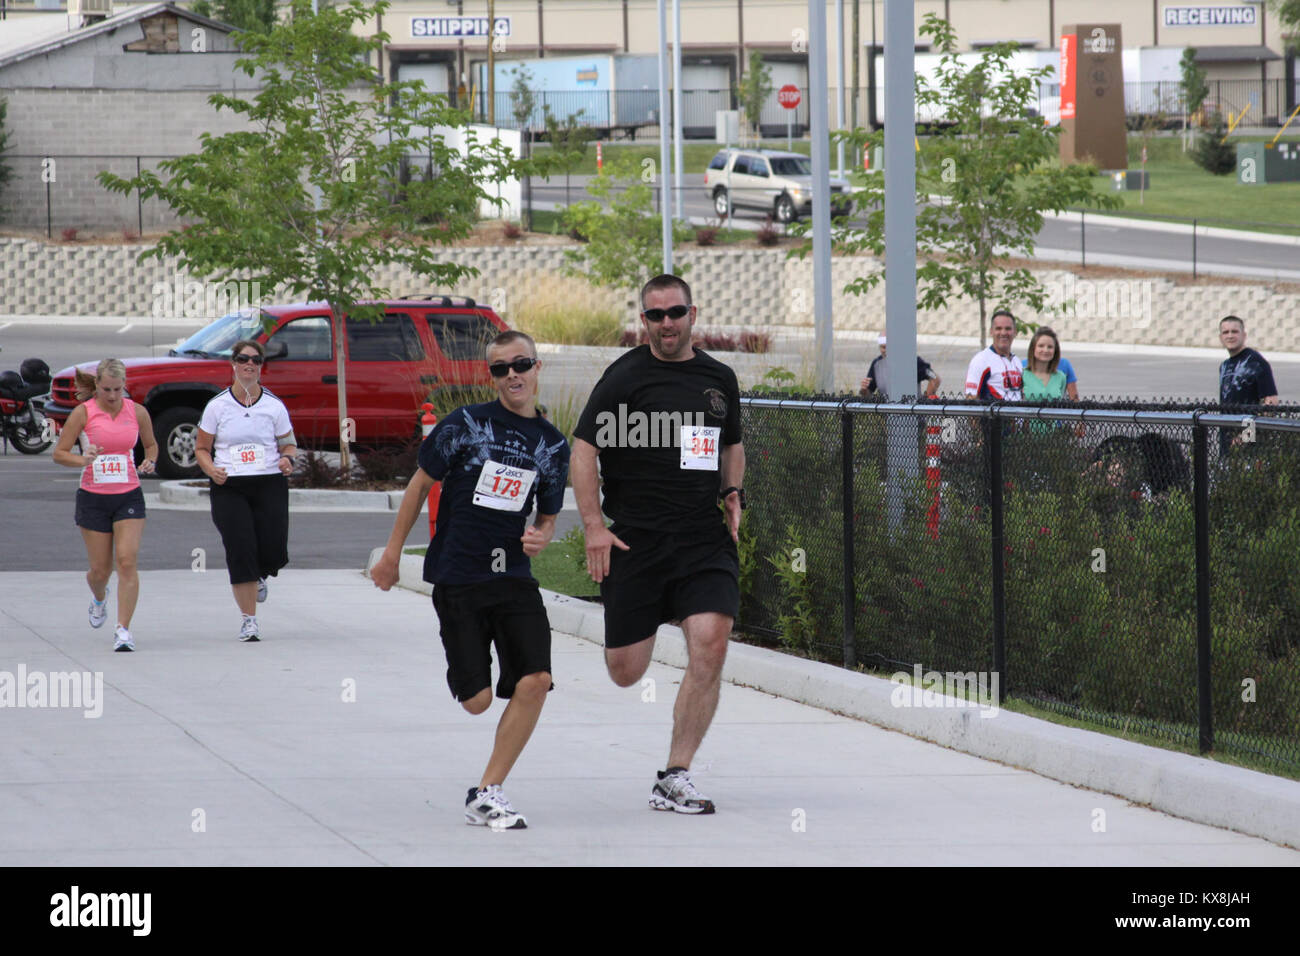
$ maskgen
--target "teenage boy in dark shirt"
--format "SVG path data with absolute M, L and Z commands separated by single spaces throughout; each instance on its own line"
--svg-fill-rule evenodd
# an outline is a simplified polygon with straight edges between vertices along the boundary
M 550 542 L 566 485 L 569 449 L 563 435 L 535 411 L 540 363 L 532 339 L 521 331 L 502 332 L 486 349 L 498 400 L 459 408 L 444 418 L 420 446 L 418 469 L 409 483 L 382 558 L 370 572 L 376 585 L 386 591 L 396 583 L 402 547 L 435 480 L 443 483 L 436 523 L 437 531 L 425 556 L 424 579 L 434 585 L 433 598 L 448 663 L 447 680 L 452 693 L 470 714 L 483 714 L 492 702 L 490 645 L 495 644 L 500 673 L 495 694 L 510 701 L 499 722 L 492 754 L 477 787 L 470 787 L 465 803 L 466 822 L 496 829 L 525 829 L 526 818 L 513 808 L 500 788 L 534 729 L 551 684 L 550 624 L 528 561 Z M 538 513 L 535 525 L 524 527 L 535 499 Z

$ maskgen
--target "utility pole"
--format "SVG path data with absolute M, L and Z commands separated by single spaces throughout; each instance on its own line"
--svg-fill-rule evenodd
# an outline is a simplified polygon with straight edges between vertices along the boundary
M 486 121 L 488 126 L 495 126 L 495 0 L 488 0 L 487 61 L 487 100 Z

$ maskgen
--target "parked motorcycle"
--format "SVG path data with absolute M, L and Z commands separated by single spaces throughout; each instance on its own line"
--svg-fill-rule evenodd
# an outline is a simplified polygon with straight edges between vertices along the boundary
M 0 374 L 0 438 L 7 444 L 12 444 L 22 454 L 40 454 L 53 444 L 53 429 L 42 412 L 43 404 L 39 398 L 48 394 L 52 385 L 48 364 L 36 357 L 22 361 L 19 371 L 5 371 Z

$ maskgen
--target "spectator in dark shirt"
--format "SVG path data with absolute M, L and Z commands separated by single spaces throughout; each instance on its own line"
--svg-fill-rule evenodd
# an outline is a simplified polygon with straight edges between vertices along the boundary
M 1246 333 L 1243 320 L 1231 315 L 1219 320 L 1219 339 L 1229 354 L 1219 369 L 1219 392 L 1221 405 L 1277 405 L 1279 398 L 1270 365 L 1257 350 L 1246 347 Z M 1228 429 L 1220 429 L 1220 451 L 1226 451 L 1237 437 Z
M 878 392 L 884 395 L 889 395 L 886 376 L 886 335 L 880 334 L 877 339 L 880 353 L 871 363 L 866 377 L 860 383 L 860 394 L 864 396 Z M 917 378 L 918 386 L 925 382 L 926 388 L 925 397 L 932 397 L 936 395 L 941 382 L 940 376 L 934 370 L 931 365 L 918 355 L 917 360 Z

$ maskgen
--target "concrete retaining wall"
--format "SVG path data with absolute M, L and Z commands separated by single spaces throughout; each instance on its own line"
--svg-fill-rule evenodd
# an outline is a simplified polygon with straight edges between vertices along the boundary
M 1216 319 L 1231 313 L 1246 319 L 1252 340 L 1278 352 L 1300 352 L 1300 294 L 1278 292 L 1265 285 L 1184 285 L 1160 278 L 1085 279 L 1063 270 L 1040 271 L 1054 303 L 1073 302 L 1073 313 L 1022 317 L 1050 323 L 1063 340 L 1077 342 L 1217 347 Z M 74 245 L 0 238 L 0 314 L 167 316 L 180 306 L 158 290 L 176 288 L 177 270 L 174 261 L 137 263 L 134 258 L 145 246 Z M 692 249 L 682 251 L 703 327 L 813 327 L 812 262 L 788 258 L 784 249 Z M 553 242 L 529 241 L 509 246 L 460 247 L 441 252 L 442 259 L 474 266 L 481 274 L 454 289 L 493 306 L 509 320 L 512 310 L 528 301 L 543 298 L 620 311 L 632 321 L 635 291 L 597 289 L 562 274 L 564 246 Z M 880 285 L 863 297 L 835 293 L 833 300 L 836 329 L 870 332 L 884 328 L 884 286 Z M 946 309 L 919 313 L 918 329 L 922 334 L 972 336 L 979 334 L 974 304 L 958 301 Z M 430 290 L 424 281 L 395 266 L 377 270 L 376 277 L 398 295 Z M 874 258 L 835 258 L 832 274 L 836 289 L 878 267 Z

